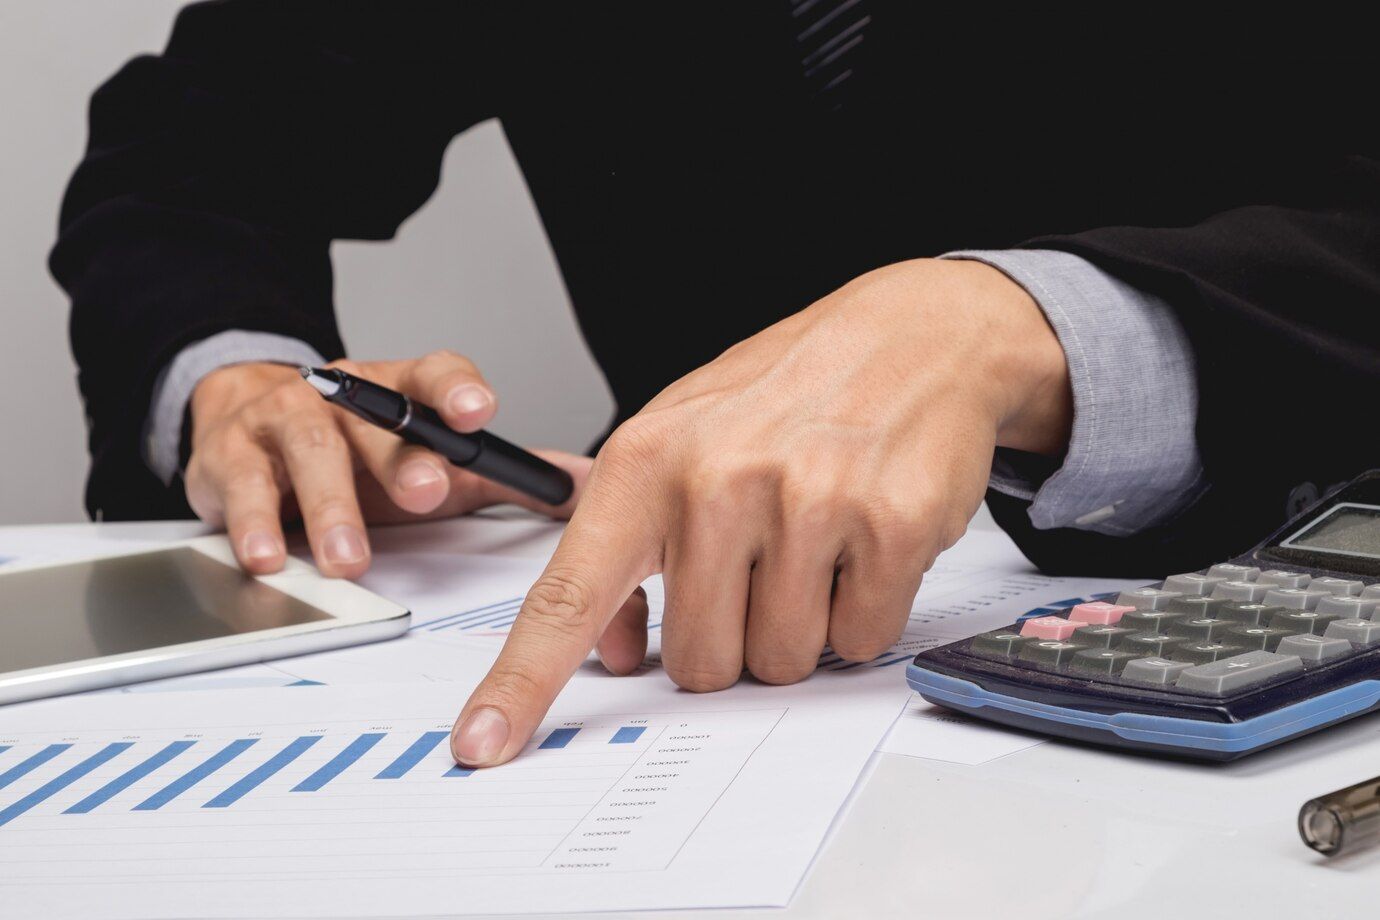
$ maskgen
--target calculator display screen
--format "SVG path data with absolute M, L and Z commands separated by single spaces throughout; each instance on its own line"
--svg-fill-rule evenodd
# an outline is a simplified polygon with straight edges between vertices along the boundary
M 1380 559 L 1380 505 L 1372 505 L 1342 502 L 1282 542 L 1281 547 L 1295 547 L 1321 553 Z

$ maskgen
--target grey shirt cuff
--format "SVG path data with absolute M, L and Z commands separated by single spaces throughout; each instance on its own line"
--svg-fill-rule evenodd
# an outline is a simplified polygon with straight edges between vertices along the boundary
M 272 333 L 240 330 L 227 330 L 184 347 L 162 371 L 155 383 L 144 432 L 144 456 L 149 468 L 167 485 L 179 471 L 183 421 L 193 390 L 204 377 L 220 368 L 237 364 L 263 362 L 317 366 L 327 362 L 313 347 L 297 339 Z
M 1181 324 L 1164 301 L 1124 283 L 1080 257 L 1053 250 L 955 251 L 942 257 L 975 260 L 994 267 L 1022 286 L 1043 309 L 1066 354 L 1073 394 L 1074 414 L 1069 449 L 1060 466 L 1021 452 L 998 449 L 989 484 L 999 492 L 1032 501 L 1027 514 L 1038 529 L 1071 527 L 1114 536 L 1127 536 L 1161 524 L 1189 507 L 1206 489 L 1195 433 L 1198 398 L 1193 352 Z

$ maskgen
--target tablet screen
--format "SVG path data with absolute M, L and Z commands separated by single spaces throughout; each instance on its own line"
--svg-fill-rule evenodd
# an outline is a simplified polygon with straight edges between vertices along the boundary
M 327 619 L 332 616 L 187 546 L 169 550 L 0 574 L 0 672 L 22 670 Z

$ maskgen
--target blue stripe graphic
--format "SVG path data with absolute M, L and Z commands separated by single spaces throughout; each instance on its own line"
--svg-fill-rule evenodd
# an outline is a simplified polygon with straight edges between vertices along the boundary
M 31 756 L 0 775 L 0 788 L 4 788 L 70 748 L 72 744 L 51 744 Z
M 239 739 L 232 742 L 189 772 L 131 809 L 135 811 L 148 811 L 155 810 L 171 801 L 234 759 L 257 742 L 257 739 Z
M 439 731 L 425 733 L 408 747 L 400 756 L 374 777 L 376 779 L 400 779 L 444 739 L 448 736 L 448 732 Z
M 63 814 L 83 814 L 89 812 L 162 766 L 195 744 L 193 740 L 174 742 L 64 811 Z
M 294 787 L 291 791 L 317 791 L 351 765 L 385 737 L 385 733 L 367 733 L 361 735 L 324 765 Z
M 110 744 L 103 749 L 17 801 L 6 808 L 0 811 L 0 827 L 39 804 L 132 746 L 133 742 L 119 742 Z

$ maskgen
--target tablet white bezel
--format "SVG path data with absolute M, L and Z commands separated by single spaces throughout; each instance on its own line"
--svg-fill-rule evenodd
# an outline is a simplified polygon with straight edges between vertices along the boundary
M 0 672 L 0 704 L 142 681 L 290 656 L 394 637 L 408 630 L 410 611 L 351 582 L 323 577 L 309 564 L 289 557 L 282 572 L 255 579 L 329 615 L 328 619 L 16 671 Z M 100 559 L 137 556 L 189 548 L 221 563 L 238 568 L 230 544 L 224 536 L 209 536 L 165 544 L 154 548 L 126 549 L 54 561 L 14 561 L 0 568 L 0 580 L 18 572 L 72 566 Z

